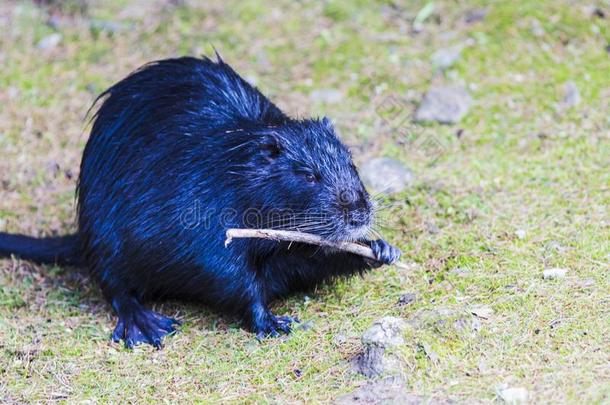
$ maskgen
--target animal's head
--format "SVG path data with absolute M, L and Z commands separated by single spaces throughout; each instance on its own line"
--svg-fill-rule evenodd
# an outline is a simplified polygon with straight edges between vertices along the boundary
M 316 120 L 294 121 L 281 126 L 264 128 L 256 131 L 255 151 L 249 162 L 250 169 L 245 176 L 250 176 L 250 194 L 256 198 L 255 204 L 260 207 L 262 220 L 261 227 L 299 231 L 317 234 L 330 240 L 356 240 L 363 237 L 369 232 L 373 218 L 373 207 L 352 160 L 351 154 L 337 137 L 331 123 L 328 119 Z

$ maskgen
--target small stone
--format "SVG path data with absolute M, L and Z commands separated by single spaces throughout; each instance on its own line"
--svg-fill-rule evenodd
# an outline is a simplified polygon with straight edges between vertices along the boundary
M 488 12 L 489 11 L 485 8 L 476 8 L 478 9 L 474 9 L 467 12 L 464 19 L 467 24 L 474 24 L 474 23 L 482 21 L 486 16 Z
M 391 373 L 396 371 L 400 371 L 400 360 L 394 355 L 390 353 L 386 353 L 386 349 L 391 348 L 404 343 L 404 339 L 402 335 L 406 326 L 406 322 L 400 318 L 392 317 L 384 317 L 373 324 L 362 336 L 363 351 L 355 358 L 355 367 L 358 372 L 368 377 L 373 377 Z
M 490 370 L 489 371 L 489 367 L 487 364 L 484 360 L 480 360 L 478 363 L 478 370 L 480 374 L 487 374 Z
M 442 123 L 449 124 L 458 123 L 468 111 L 472 102 L 471 96 L 464 87 L 456 86 L 447 86 L 443 87 L 433 87 L 427 92 L 415 114 L 415 121 L 421 122 L 424 121 L 436 121 Z
M 502 400 L 507 403 L 512 404 L 523 404 L 528 402 L 528 392 L 525 388 L 519 387 L 509 387 L 499 391 L 499 395 Z
M 579 104 L 581 100 L 579 90 L 576 84 L 572 81 L 569 81 L 564 84 L 564 88 L 563 105 L 567 108 L 573 107 Z
M 435 224 L 431 222 L 426 222 L 425 227 L 426 225 L 426 229 L 430 234 L 434 235 L 440 233 L 440 228 Z
M 398 306 L 403 306 L 408 305 L 416 301 L 418 296 L 414 293 L 405 293 L 400 296 L 397 303 Z
M 373 345 L 384 348 L 390 348 L 400 345 L 404 343 L 403 333 L 406 328 L 406 324 L 404 320 L 400 318 L 388 316 L 375 321 L 371 327 L 362 335 L 362 343 L 366 346 Z
M 543 279 L 547 280 L 554 279 L 560 279 L 565 278 L 565 277 L 567 273 L 568 269 L 564 268 L 552 268 L 548 269 L 543 270 Z
M 335 404 L 340 405 L 362 405 L 385 404 L 419 405 L 426 402 L 426 398 L 408 392 L 404 382 L 400 377 L 391 376 L 376 381 L 370 382 L 350 393 L 341 396 L 336 399 Z M 448 403 L 435 398 L 434 404 L 443 404 Z
M 547 250 L 549 252 L 563 252 L 565 249 L 558 241 L 552 240 L 545 245 L 545 250 Z
M 399 161 L 391 158 L 383 157 L 379 157 L 366 162 L 360 169 L 360 174 L 365 185 L 374 191 L 389 194 L 399 193 L 409 187 L 414 183 L 414 176 L 413 172 Z
M 449 274 L 455 275 L 459 277 L 466 277 L 470 275 L 470 270 L 467 268 L 461 267 L 457 267 L 450 270 Z
M 486 305 L 478 305 L 480 306 L 476 306 L 471 309 L 471 313 L 480 318 L 484 319 L 488 319 L 494 314 L 494 310 L 490 307 Z
M 462 45 L 456 45 L 454 46 L 440 49 L 433 53 L 431 60 L 433 66 L 438 69 L 443 70 L 447 69 L 453 65 L 459 58 L 463 49 Z
M 90 22 L 90 30 L 93 32 L 105 32 L 111 35 L 122 32 L 127 31 L 130 27 L 126 24 L 118 22 L 107 20 L 101 20 L 97 19 Z
M 47 171 L 51 176 L 52 177 L 56 177 L 60 171 L 60 167 L 58 163 L 53 161 L 54 162 L 49 162 L 47 165 Z
M 526 231 L 522 229 L 518 229 L 520 230 L 516 230 L 515 233 L 516 237 L 521 240 L 525 239 L 526 235 Z
M 347 338 L 344 334 L 340 333 L 338 333 L 333 337 L 332 341 L 334 345 L 339 346 L 343 345 L 346 341 L 347 343 Z
M 315 102 L 319 102 L 329 104 L 337 104 L 343 100 L 343 94 L 339 90 L 333 89 L 318 89 L 310 92 L 310 98 Z
M 53 33 L 43 38 L 38 42 L 37 47 L 38 49 L 43 50 L 50 50 L 54 48 L 60 43 L 62 39 L 62 35 L 58 33 Z
M 454 321 L 453 324 L 454 329 L 458 332 L 478 332 L 481 328 L 481 323 L 479 319 L 475 317 L 471 317 L 470 319 L 464 318 L 459 318 Z
M 589 279 L 585 279 L 578 282 L 578 286 L 583 289 L 587 289 L 595 286 L 596 283 L 594 279 L 590 278 Z M 1 225 L 0 227 L 1 229 Z
M 297 328 L 306 331 L 314 328 L 314 321 L 312 320 L 310 320 L 303 323 L 299 324 Z

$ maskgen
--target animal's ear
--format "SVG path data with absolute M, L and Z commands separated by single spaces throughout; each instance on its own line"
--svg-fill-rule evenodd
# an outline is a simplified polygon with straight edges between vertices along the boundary
M 332 122 L 329 118 L 325 117 L 323 117 L 321 121 L 322 124 L 328 129 L 332 131 L 334 131 L 333 123 Z
M 263 135 L 260 145 L 260 148 L 263 155 L 266 159 L 270 162 L 274 161 L 282 152 L 283 148 L 279 136 L 273 133 Z

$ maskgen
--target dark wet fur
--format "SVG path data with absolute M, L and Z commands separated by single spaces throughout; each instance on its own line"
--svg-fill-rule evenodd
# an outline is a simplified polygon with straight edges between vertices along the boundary
M 0 234 L 0 256 L 13 254 L 42 263 L 81 264 L 88 267 L 120 319 L 112 339 L 123 339 L 128 347 L 144 342 L 159 347 L 163 336 L 175 332 L 176 321 L 146 309 L 141 303 L 162 298 L 181 298 L 204 302 L 223 312 L 238 316 L 248 328 L 261 336 L 290 331 L 291 317 L 275 317 L 268 309 L 269 301 L 296 291 L 305 291 L 327 280 L 356 273 L 398 259 L 399 251 L 385 242 L 363 239 L 373 217 L 372 206 L 346 148 L 339 142 L 328 119 L 295 120 L 288 117 L 222 61 L 186 57 L 149 63 L 100 95 L 101 106 L 93 118 L 93 127 L 83 155 L 78 191 L 78 234 L 55 238 L 36 239 L 20 235 Z M 280 243 L 256 239 L 240 239 L 225 247 L 225 229 L 255 226 L 297 230 L 318 234 L 330 240 L 358 240 L 371 246 L 380 260 L 372 262 L 355 255 L 297 243 Z

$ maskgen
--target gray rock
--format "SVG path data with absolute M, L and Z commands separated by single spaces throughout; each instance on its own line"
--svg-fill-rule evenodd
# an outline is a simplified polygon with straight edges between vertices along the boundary
M 525 239 L 527 235 L 527 233 L 526 231 L 522 229 L 519 229 L 515 231 L 515 233 L 516 237 L 521 240 Z
M 573 107 L 579 104 L 581 100 L 579 90 L 576 84 L 572 81 L 569 81 L 564 84 L 564 90 L 563 105 L 567 108 Z
M 62 35 L 59 33 L 54 33 L 42 38 L 37 44 L 37 48 L 41 50 L 50 50 L 54 48 L 60 43 L 62 39 Z
M 404 343 L 403 333 L 407 326 L 404 320 L 396 317 L 388 316 L 375 321 L 371 327 L 363 333 L 362 342 L 365 346 L 375 346 L 383 348 L 390 348 L 395 347 Z
M 459 122 L 468 111 L 472 102 L 471 96 L 464 87 L 456 86 L 448 86 L 444 87 L 433 87 L 427 92 L 415 114 L 415 121 L 436 121 L 442 123 L 451 124 Z
M 583 288 L 581 289 L 586 289 L 594 287 L 596 284 L 595 280 L 591 278 L 589 278 L 578 282 L 578 287 Z M 1 229 L 1 224 L 0 227 Z
M 456 319 L 453 323 L 453 327 L 456 332 L 463 333 L 476 333 L 481 329 L 482 325 L 480 320 L 476 317 L 469 318 L 460 318 Z
M 366 162 L 360 169 L 360 174 L 363 181 L 367 187 L 376 192 L 382 192 L 388 194 L 393 194 L 401 192 L 412 185 L 414 181 L 414 176 L 413 172 L 399 161 L 391 158 L 383 157 L 379 157 Z
M 488 12 L 489 11 L 485 8 L 476 8 L 478 9 L 474 9 L 467 12 L 464 19 L 467 24 L 473 24 L 482 21 L 486 16 Z
M 426 229 L 430 234 L 435 235 L 439 233 L 440 233 L 440 229 L 437 225 L 432 222 L 426 222 L 425 225 Z
M 309 320 L 307 321 L 302 323 L 297 326 L 297 328 L 305 331 L 313 329 L 313 328 L 315 324 L 313 320 Z
M 546 252 L 555 253 L 560 253 L 564 251 L 565 251 L 565 249 L 558 241 L 552 240 L 545 244 L 545 250 Z
M 503 401 L 509 404 L 524 404 L 528 402 L 528 392 L 525 388 L 519 387 L 511 387 L 499 390 L 498 394 Z
M 343 94 L 339 90 L 333 89 L 318 89 L 311 92 L 310 97 L 314 102 L 320 102 L 330 104 L 335 104 L 341 102 L 343 99 Z
M 385 350 L 382 348 L 374 346 L 368 346 L 355 358 L 355 367 L 358 372 L 363 375 L 370 378 L 383 375 L 389 369 L 387 360 L 384 357 Z
M 340 346 L 347 342 L 347 338 L 344 334 L 340 333 L 339 333 L 335 335 L 332 340 L 333 344 L 337 346 Z
M 124 32 L 132 28 L 129 24 L 108 20 L 93 19 L 90 23 L 90 30 L 94 32 L 105 32 L 112 35 L 118 33 Z
M 391 349 L 399 345 L 404 343 L 403 333 L 407 325 L 404 320 L 394 317 L 384 317 L 373 324 L 362 336 L 363 351 L 355 358 L 355 367 L 358 372 L 369 378 L 400 371 L 400 362 L 398 358 L 392 354 L 387 352 L 387 349 Z
M 416 301 L 418 296 L 414 293 L 405 293 L 400 296 L 397 303 L 398 306 L 403 306 L 408 305 Z
M 568 269 L 564 268 L 548 268 L 550 269 L 545 269 L 543 272 L 543 279 L 547 280 L 554 279 L 560 279 L 565 278 L 565 277 L 567 273 Z
M 466 277 L 470 276 L 471 272 L 470 269 L 462 267 L 457 267 L 450 270 L 449 274 L 458 276 L 459 277 Z
M 494 314 L 494 310 L 490 307 L 486 305 L 478 305 L 471 308 L 471 313 L 479 318 L 488 319 Z
M 425 398 L 407 392 L 407 389 L 404 382 L 401 378 L 392 376 L 369 383 L 357 389 L 351 393 L 340 396 L 336 399 L 335 404 L 340 405 L 352 405 L 365 404 L 370 405 L 375 404 L 418 405 L 424 403 Z
M 433 66 L 438 69 L 444 70 L 452 66 L 459 58 L 461 54 L 463 47 L 462 45 L 456 45 L 454 46 L 440 49 L 433 53 L 431 60 Z

